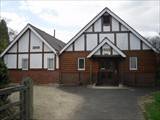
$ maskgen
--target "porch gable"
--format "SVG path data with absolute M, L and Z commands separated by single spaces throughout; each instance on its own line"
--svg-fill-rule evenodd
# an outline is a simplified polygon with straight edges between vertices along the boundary
M 88 58 L 92 57 L 93 55 L 100 56 L 105 56 L 103 57 L 108 56 L 108 57 L 115 56 L 119 56 L 126 57 L 126 55 L 116 46 L 106 37 L 105 37 L 99 45 L 95 47 L 92 51 L 87 57 Z

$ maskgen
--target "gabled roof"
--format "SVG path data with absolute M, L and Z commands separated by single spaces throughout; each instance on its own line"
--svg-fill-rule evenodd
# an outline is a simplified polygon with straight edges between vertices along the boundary
M 61 41 L 47 33 L 34 26 L 30 24 L 30 27 L 31 25 L 33 29 L 45 40 L 58 52 L 65 46 L 65 43 Z
M 30 24 L 27 24 L 23 29 L 16 37 L 3 52 L 0 56 L 0 57 L 4 56 L 5 53 L 16 43 L 23 34 L 24 33 L 29 29 L 37 35 L 40 39 L 41 40 L 56 54 L 58 54 L 58 53 L 65 45 L 65 43 L 59 40 L 45 32 L 41 30 Z
M 128 29 L 141 40 L 147 45 L 154 51 L 158 53 L 160 52 L 155 48 L 154 48 L 150 42 L 148 41 L 135 30 L 131 27 L 124 21 L 109 9 L 107 7 L 105 8 L 96 16 L 83 28 L 72 38 L 60 52 L 60 54 L 72 44 L 76 39 L 80 37 L 81 34 L 82 36 L 83 32 L 84 32 L 95 22 L 105 13 L 107 12 L 108 13 L 114 18 L 118 21 Z
M 93 55 L 106 43 L 111 47 L 120 55 L 123 57 L 127 57 L 126 56 L 118 47 L 116 47 L 106 36 L 99 45 L 95 47 L 92 51 L 87 57 L 88 58 L 89 58 Z

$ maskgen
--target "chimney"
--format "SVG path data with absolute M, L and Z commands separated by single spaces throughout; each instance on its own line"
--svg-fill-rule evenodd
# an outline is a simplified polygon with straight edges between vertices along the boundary
M 55 38 L 55 32 L 56 32 L 54 28 L 54 35 L 53 35 Z

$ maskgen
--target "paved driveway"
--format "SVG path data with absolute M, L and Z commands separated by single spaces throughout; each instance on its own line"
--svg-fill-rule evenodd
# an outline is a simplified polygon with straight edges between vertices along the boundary
M 143 116 L 138 105 L 138 98 L 143 95 L 150 92 L 152 91 L 148 89 L 117 89 L 113 90 L 109 89 L 97 89 L 81 87 L 55 87 L 49 86 L 51 87 L 45 86 L 35 86 L 34 89 L 34 118 L 37 120 L 143 120 Z

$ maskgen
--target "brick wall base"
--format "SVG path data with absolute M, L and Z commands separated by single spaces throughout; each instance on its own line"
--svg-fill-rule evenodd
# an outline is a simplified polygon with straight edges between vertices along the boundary
M 9 70 L 9 75 L 11 82 L 18 83 L 25 77 L 29 77 L 32 78 L 32 79 L 35 85 L 36 84 L 49 84 L 58 83 L 59 81 L 59 72 L 58 70 L 54 71 L 42 70 L 30 70 L 26 71 L 18 70 Z

